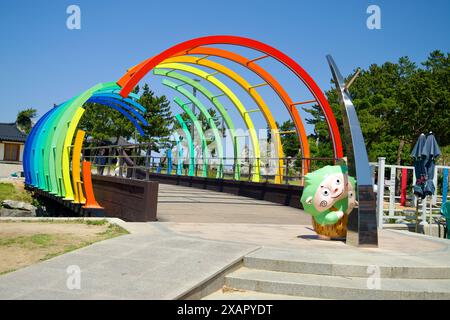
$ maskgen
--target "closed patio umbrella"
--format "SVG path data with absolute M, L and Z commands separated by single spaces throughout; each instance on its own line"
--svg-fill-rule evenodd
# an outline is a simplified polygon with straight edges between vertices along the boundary
M 425 166 L 426 162 L 426 158 L 422 154 L 427 140 L 425 135 L 421 134 L 418 139 L 412 151 L 411 155 L 414 159 L 414 168 L 416 179 L 413 189 L 416 196 L 421 198 L 425 198 L 424 190 L 425 186 L 426 178 L 426 168 Z
M 435 187 L 433 182 L 435 170 L 435 159 L 441 155 L 441 152 L 437 142 L 433 134 L 431 133 L 427 136 L 425 144 L 422 151 L 422 156 L 425 160 L 426 180 L 424 190 L 424 195 L 429 196 L 433 195 L 435 191 Z
M 433 182 L 435 167 L 435 159 L 440 156 L 441 152 L 434 136 L 431 132 L 427 137 L 423 134 L 421 134 L 412 151 L 411 155 L 414 159 L 414 168 L 416 177 L 416 181 L 413 189 L 415 195 L 419 198 L 423 199 L 427 196 L 433 195 L 435 191 L 435 187 Z M 417 201 L 416 208 L 416 233 L 418 230 L 418 217 L 419 201 Z M 431 216 L 430 218 L 430 224 L 431 222 Z

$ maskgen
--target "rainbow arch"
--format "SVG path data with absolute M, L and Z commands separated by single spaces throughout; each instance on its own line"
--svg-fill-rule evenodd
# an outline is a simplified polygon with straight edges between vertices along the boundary
M 259 145 L 252 133 L 256 131 L 248 111 L 235 94 L 214 77 L 215 73 L 228 76 L 242 87 L 253 100 L 262 113 L 270 128 L 274 129 L 278 158 L 282 158 L 283 152 L 277 127 L 269 107 L 258 93 L 258 87 L 267 85 L 277 94 L 293 120 L 300 143 L 303 158 L 310 158 L 309 146 L 303 123 L 296 106 L 311 103 L 319 105 L 322 110 L 328 126 L 335 158 L 343 158 L 343 148 L 338 126 L 332 111 L 323 93 L 308 73 L 294 60 L 279 50 L 264 43 L 251 39 L 237 36 L 218 35 L 197 38 L 180 43 L 138 64 L 130 69 L 116 82 L 101 83 L 55 107 L 42 116 L 30 133 L 25 145 L 23 165 L 26 185 L 33 187 L 75 203 L 82 203 L 87 200 L 83 194 L 83 182 L 85 183 L 84 193 L 89 182 L 80 180 L 81 160 L 79 154 L 85 133 L 76 128 L 85 111 L 85 103 L 94 102 L 119 111 L 133 124 L 141 135 L 145 134 L 144 127 L 148 125 L 143 115 L 144 109 L 137 101 L 139 97 L 131 92 L 141 79 L 151 71 L 156 75 L 165 77 L 164 84 L 176 90 L 191 102 L 200 105 L 198 101 L 166 78 L 175 79 L 200 91 L 221 114 L 228 128 L 234 134 L 235 125 L 220 100 L 220 96 L 226 96 L 232 100 L 242 116 L 251 136 L 255 158 L 259 159 Z M 287 92 L 274 77 L 257 62 L 268 58 L 279 61 L 302 82 L 313 96 L 313 100 L 294 102 Z M 241 75 L 207 58 L 217 57 L 229 60 L 244 67 L 262 79 L 263 84 L 251 85 Z M 216 85 L 223 94 L 216 96 L 203 86 L 189 79 L 186 73 L 200 75 L 203 71 L 195 66 L 213 69 L 213 73 L 204 75 L 204 80 Z M 214 45 L 227 45 L 250 48 L 262 54 L 258 58 L 250 59 L 231 51 L 212 47 Z M 183 105 L 180 99 L 176 97 L 175 102 L 191 117 L 193 122 L 197 121 Z M 192 175 L 196 157 L 190 154 L 189 174 Z M 259 161 L 256 161 L 253 181 L 259 181 Z M 278 165 L 276 184 L 282 180 L 281 159 Z M 176 118 L 187 135 L 186 125 L 182 120 L 181 116 L 177 114 Z M 233 139 L 235 159 L 239 148 L 237 139 Z M 308 161 L 302 166 L 305 174 L 308 170 Z M 207 156 L 206 149 L 202 148 L 203 158 Z M 235 170 L 235 178 L 239 179 L 239 170 Z M 218 171 L 217 178 L 222 178 L 222 172 Z

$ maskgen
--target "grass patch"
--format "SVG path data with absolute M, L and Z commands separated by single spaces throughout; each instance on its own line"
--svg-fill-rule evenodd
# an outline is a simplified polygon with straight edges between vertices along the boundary
M 35 247 L 46 247 L 50 246 L 55 239 L 55 235 L 43 234 L 37 234 L 29 236 L 21 236 L 8 238 L 4 238 L 0 239 L 0 246 L 13 247 L 11 246 L 24 248 L 31 249 Z
M 84 220 L 84 222 L 88 225 L 104 225 L 109 222 L 105 219 L 101 219 L 103 220 Z
M 12 183 L 8 183 L 0 182 L 0 202 L 7 199 L 11 200 L 24 201 L 22 202 L 32 203 L 33 201 L 31 195 L 28 191 L 21 189 L 17 187 L 13 184 Z
M 107 230 L 98 234 L 98 235 L 103 236 L 107 239 L 109 239 L 118 236 L 128 234 L 129 232 L 123 228 L 118 225 L 114 224 L 109 224 Z
M 23 267 L 73 251 L 97 242 L 123 235 L 128 234 L 128 231 L 118 225 L 110 223 L 105 219 L 93 220 L 84 219 L 64 220 L 60 221 L 51 219 L 47 220 L 25 220 L 21 221 L 15 220 L 10 220 L 0 221 L 0 275 L 19 269 Z
M 7 273 L 16 271 L 16 269 L 10 269 L 8 270 L 7 270 L 0 272 L 0 276 Z

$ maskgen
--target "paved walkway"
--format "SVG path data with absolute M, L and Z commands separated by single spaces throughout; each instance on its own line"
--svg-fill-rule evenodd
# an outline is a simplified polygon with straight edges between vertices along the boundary
M 301 224 L 306 225 L 311 225 L 311 217 L 298 209 L 274 203 L 214 191 L 164 184 L 159 184 L 158 213 L 158 220 L 162 222 L 221 223 L 272 224 L 297 225 Z
M 276 256 L 283 250 L 291 250 L 286 255 L 294 254 L 315 259 L 352 264 L 371 261 L 375 264 L 431 266 L 450 266 L 449 242 L 403 232 L 386 230 L 380 231 L 380 249 L 363 249 L 348 247 L 341 241 L 319 241 L 309 224 L 310 218 L 300 210 L 251 199 L 202 190 L 173 186 L 162 185 L 158 213 L 161 222 L 147 223 L 127 223 L 117 219 L 111 219 L 127 229 L 131 234 L 104 241 L 20 270 L 0 276 L 0 299 L 177 299 L 237 263 L 246 255 L 264 250 Z M 81 290 L 69 290 L 66 285 L 68 277 L 67 268 L 72 265 L 80 266 L 81 272 Z
M 177 299 L 201 283 L 213 277 L 218 273 L 239 261 L 244 255 L 255 250 L 258 246 L 198 239 L 183 236 L 169 230 L 159 223 L 126 223 L 119 221 L 119 224 L 129 230 L 131 234 L 93 244 L 89 246 L 14 272 L 0 276 L 0 299 Z M 68 277 L 67 268 L 74 265 L 81 269 L 80 289 L 70 290 L 67 286 Z

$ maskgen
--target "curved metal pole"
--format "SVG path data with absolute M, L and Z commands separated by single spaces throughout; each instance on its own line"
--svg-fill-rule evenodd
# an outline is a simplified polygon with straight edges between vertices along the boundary
M 59 119 L 67 105 L 77 98 L 75 97 L 71 99 L 58 106 L 56 111 L 52 113 L 43 126 L 41 133 L 38 138 L 37 145 L 38 150 L 36 159 L 38 167 L 38 182 L 39 188 L 45 191 L 50 191 L 51 187 L 49 177 L 49 159 L 51 155 L 54 160 L 55 152 L 54 148 L 52 145 L 52 139 Z
M 186 107 L 186 104 L 181 101 L 178 97 L 174 98 L 175 103 L 179 105 L 188 116 L 191 122 L 195 127 L 196 128 L 201 141 L 202 153 L 203 164 L 202 169 L 202 176 L 207 178 L 208 174 L 208 159 L 209 153 L 208 153 L 206 137 L 205 137 L 202 126 L 200 122 L 196 116 L 192 111 L 190 108 Z
M 85 135 L 85 131 L 78 129 L 76 135 L 74 145 L 72 153 L 72 179 L 74 194 L 74 199 L 73 203 L 78 204 L 85 204 L 86 200 L 83 193 L 82 183 L 80 175 L 81 169 L 81 152 L 84 139 Z
M 123 97 L 127 97 L 128 95 L 143 77 L 151 70 L 166 59 L 178 54 L 181 52 L 188 53 L 191 49 L 202 46 L 216 44 L 226 44 L 247 47 L 256 50 L 265 54 L 263 57 L 269 56 L 279 61 L 295 74 L 307 87 L 317 101 L 323 112 L 328 125 L 330 135 L 332 139 L 335 158 L 343 158 L 343 148 L 338 126 L 332 110 L 325 96 L 310 75 L 297 63 L 291 58 L 282 52 L 273 47 L 266 44 L 249 38 L 235 36 L 219 35 L 217 36 L 207 36 L 189 40 L 178 44 L 142 62 L 128 70 L 127 73 L 116 83 L 123 88 L 120 93 Z
M 188 175 L 190 176 L 194 176 L 194 168 L 196 164 L 195 161 L 195 151 L 194 146 L 190 132 L 184 120 L 180 114 L 176 114 L 178 115 L 175 115 L 175 119 L 177 120 L 181 127 L 188 143 L 189 151 L 189 166 Z
M 49 116 L 56 110 L 56 106 L 43 115 L 38 121 L 33 128 L 31 132 L 26 141 L 26 153 L 24 152 L 24 160 L 26 159 L 26 162 L 24 161 L 24 171 L 27 171 L 26 177 L 29 179 L 25 181 L 25 183 L 33 186 L 37 186 L 37 178 L 35 174 L 37 172 L 34 168 L 35 146 L 38 137 L 41 131 L 42 126 L 46 121 Z
M 376 199 L 374 194 L 370 167 L 364 139 L 356 111 L 347 88 L 351 84 L 346 83 L 331 55 L 327 55 L 327 59 L 330 67 L 340 100 L 343 118 L 344 129 L 346 140 L 349 174 L 356 178 L 357 183 L 356 194 L 357 203 L 349 215 L 348 219 L 347 236 L 347 244 L 358 246 L 378 246 L 378 230 L 376 210 Z M 377 192 L 384 192 L 384 190 L 380 190 Z
M 276 149 L 274 153 L 278 155 L 278 164 L 274 183 L 278 184 L 281 183 L 283 176 L 283 162 L 284 154 L 280 136 L 278 126 L 274 119 L 270 110 L 263 99 L 256 90 L 256 87 L 252 87 L 244 78 L 232 70 L 216 62 L 203 58 L 198 58 L 191 56 L 177 56 L 165 60 L 164 63 L 185 63 L 203 66 L 219 72 L 224 75 L 225 75 L 239 85 L 252 99 L 262 113 L 268 125 L 271 130 Z M 257 161 L 260 159 L 257 156 Z
M 61 161 L 62 155 L 57 153 L 55 159 L 56 157 L 56 170 L 55 174 L 57 178 L 57 187 L 59 196 L 64 196 L 64 200 L 74 201 L 74 195 L 72 187 L 70 183 L 70 167 L 62 165 Z M 70 122 L 66 135 L 72 134 L 73 135 L 76 129 L 78 121 L 82 116 L 84 112 L 84 108 L 80 108 L 76 110 L 74 115 Z M 68 156 L 70 155 L 70 145 L 64 144 L 62 152 Z
M 121 101 L 111 98 L 104 98 L 100 96 L 93 96 L 86 102 L 92 102 L 106 105 L 111 106 L 111 105 L 115 105 L 121 109 L 123 109 L 122 108 L 131 112 L 144 126 L 148 126 L 148 122 L 143 118 L 143 116 L 134 109 L 127 104 Z M 135 122 L 136 121 L 133 117 L 130 118 L 130 122 L 132 118 Z M 121 110 L 115 109 L 119 111 Z
M 233 146 L 234 162 L 233 164 L 234 168 L 234 180 L 240 180 L 240 167 L 237 161 L 239 154 L 239 144 L 236 137 L 235 128 L 234 124 L 227 110 L 222 104 L 219 99 L 215 98 L 214 94 L 205 87 L 198 82 L 193 80 L 188 77 L 174 71 L 168 72 L 171 70 L 157 68 L 153 69 L 153 75 L 163 76 L 175 79 L 189 85 L 194 88 L 201 93 L 214 105 L 221 115 L 229 131 L 231 140 Z
M 232 91 L 222 82 L 213 76 L 202 70 L 188 65 L 177 63 L 163 63 L 157 67 L 176 70 L 180 70 L 189 73 L 193 74 L 208 81 L 224 93 L 224 95 L 228 97 L 235 107 L 237 108 L 247 127 L 252 145 L 255 159 L 260 159 L 260 147 L 259 142 L 254 125 L 250 117 L 248 112 L 242 103 Z M 252 177 L 253 182 L 260 182 L 260 161 L 255 160 L 254 165 L 254 173 Z
M 146 112 L 145 108 L 137 102 L 132 99 L 128 98 L 124 98 L 118 94 L 112 93 L 107 93 L 109 92 L 104 93 L 103 91 L 99 91 L 101 92 L 96 92 L 93 96 L 93 97 L 97 97 L 98 96 L 112 98 L 117 100 L 124 101 L 134 107 L 139 111 L 143 112 L 144 113 Z
M 123 100 L 124 98 L 121 96 L 120 95 L 120 90 L 116 89 L 106 89 L 104 90 L 100 90 L 99 89 L 98 94 L 104 95 L 102 94 L 110 94 L 119 95 L 121 99 Z M 128 96 L 130 98 L 125 98 L 125 102 L 126 100 L 128 103 L 128 100 L 126 99 L 133 98 L 135 100 L 139 100 L 140 98 L 140 96 L 132 92 L 130 92 Z M 131 100 L 133 99 L 129 99 Z
M 294 102 L 289 95 L 274 77 L 254 61 L 248 59 L 236 53 L 222 49 L 210 47 L 198 47 L 188 51 L 187 54 L 196 54 L 208 56 L 215 56 L 232 61 L 250 70 L 256 74 L 275 91 L 287 109 L 294 123 L 302 152 L 303 158 L 311 158 L 310 149 L 307 135 L 302 120 Z M 303 161 L 302 170 L 304 176 L 309 172 L 309 165 L 308 161 Z
M 216 148 L 218 152 L 219 165 L 219 169 L 217 171 L 216 178 L 223 178 L 223 148 L 220 134 L 214 121 L 214 120 L 202 102 L 198 99 L 191 93 L 183 87 L 178 86 L 178 84 L 166 79 L 163 79 L 162 83 L 167 86 L 173 89 L 182 94 L 198 108 L 207 121 L 210 127 L 213 132 L 216 144 Z
M 128 119 L 135 127 L 139 132 L 140 136 L 145 136 L 145 132 L 136 120 L 135 118 L 134 118 L 128 113 L 124 110 L 118 105 L 114 102 L 96 98 L 91 98 L 86 101 L 88 102 L 92 102 L 100 104 L 114 109 L 118 111 Z M 144 120 L 146 119 L 143 119 L 146 124 L 143 125 L 148 125 L 147 121 Z

